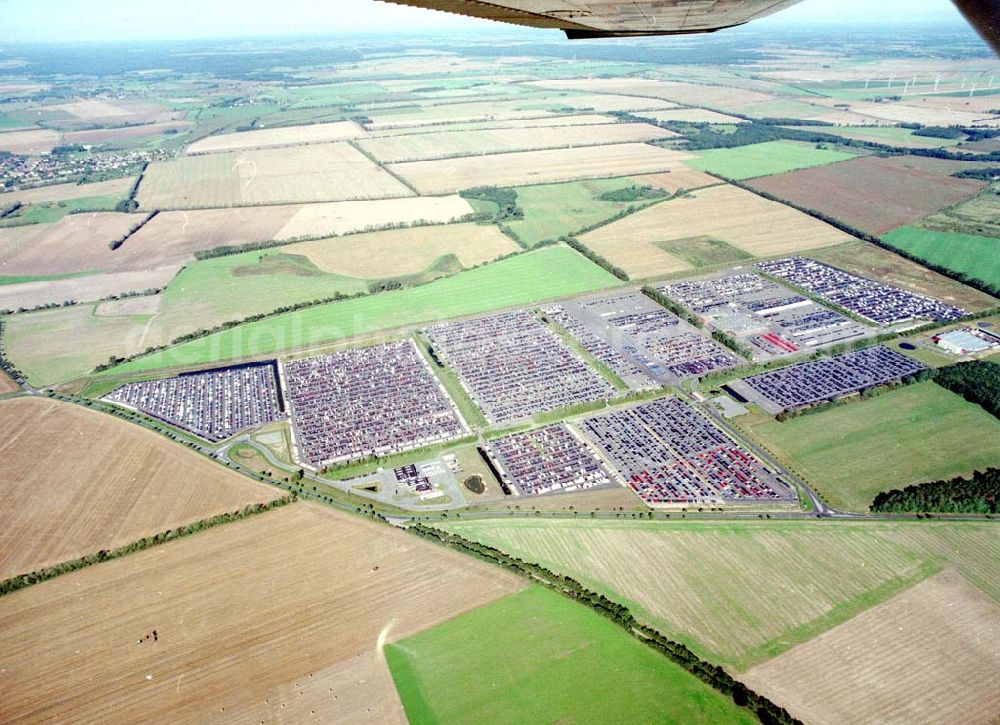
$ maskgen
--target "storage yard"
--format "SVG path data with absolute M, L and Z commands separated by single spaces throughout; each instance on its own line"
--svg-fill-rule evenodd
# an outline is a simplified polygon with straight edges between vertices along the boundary
M 297 460 L 314 467 L 400 452 L 458 438 L 467 433 L 467 426 L 411 339 L 369 347 L 352 349 L 328 355 L 292 360 L 281 365 L 282 385 L 286 388 L 292 416 Z
M 257 427 L 283 418 L 283 406 L 276 382 L 277 363 L 270 361 L 186 374 L 176 377 L 125 384 L 103 399 L 145 413 L 210 441 L 217 442 L 230 437 L 243 430 Z
M 795 502 L 794 490 L 777 472 L 770 469 L 688 404 L 676 398 L 669 398 L 584 419 L 582 429 L 623 474 L 627 483 L 649 505 L 701 503 L 708 504 L 727 502 Z
M 918 320 L 945 322 L 961 318 L 969 313 L 961 309 L 932 298 L 851 274 L 814 260 L 800 257 L 761 262 L 757 266 L 761 271 L 787 281 L 821 298 L 828 303 L 838 306 L 879 325 L 888 326 Z
M 767 411 L 773 413 L 804 408 L 817 403 L 852 395 L 876 386 L 898 381 L 914 376 L 927 369 L 921 362 L 880 345 L 824 359 L 809 361 L 752 376 L 730 384 L 730 387 L 761 405 Z
M 558 491 L 568 492 L 617 485 L 607 467 L 574 430 L 562 423 L 490 440 L 483 447 L 501 478 L 516 495 L 528 496 Z
M 708 322 L 711 327 L 722 331 L 753 349 L 755 360 L 768 360 L 861 339 L 874 333 L 869 328 L 833 310 L 828 309 L 784 286 L 741 269 L 727 271 L 709 278 L 677 282 L 657 287 L 658 291 L 687 308 Z
M 427 333 L 439 357 L 457 372 L 465 389 L 492 424 L 510 424 L 530 419 L 534 414 L 591 401 L 605 400 L 615 395 L 614 389 L 574 355 L 558 337 L 535 317 L 524 310 L 428 327 Z

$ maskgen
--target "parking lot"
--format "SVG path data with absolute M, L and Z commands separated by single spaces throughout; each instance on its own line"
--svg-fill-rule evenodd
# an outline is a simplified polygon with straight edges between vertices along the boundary
M 658 287 L 658 291 L 686 307 L 705 320 L 712 328 L 721 330 L 753 350 L 755 361 L 766 361 L 874 335 L 874 330 L 795 292 L 789 288 L 755 274 L 750 269 L 736 268 L 707 278 L 678 282 Z
M 457 372 L 463 386 L 491 424 L 510 424 L 529 419 L 535 414 L 589 401 L 606 400 L 615 396 L 615 389 L 570 350 L 556 334 L 538 319 L 523 309 L 507 313 L 432 326 L 426 331 L 437 355 Z
M 381 457 L 458 438 L 468 433 L 468 428 L 413 341 L 409 339 L 281 363 L 281 372 L 291 408 L 296 459 L 313 467 L 376 456 Z
M 792 257 L 759 263 L 757 267 L 766 273 L 789 282 L 827 301 L 881 326 L 891 326 L 917 320 L 944 322 L 957 319 L 967 315 L 966 311 L 930 297 L 854 275 L 814 260 L 801 257 Z
M 771 414 L 804 407 L 856 393 L 867 388 L 896 381 L 925 370 L 926 365 L 883 346 L 874 346 L 857 351 L 819 360 L 805 362 L 757 375 L 732 383 L 728 386 L 745 398 L 759 405 Z
M 599 458 L 577 434 L 564 423 L 510 435 L 488 441 L 483 447 L 503 481 L 515 495 L 533 495 L 559 491 L 575 491 L 619 484 L 614 481 L 613 475 Z
M 175 377 L 124 384 L 103 399 L 137 410 L 213 442 L 218 442 L 246 429 L 255 427 L 283 418 L 283 406 L 276 383 L 276 362 L 270 361 L 183 374 Z
M 600 295 L 561 304 L 551 318 L 559 324 L 568 317 L 572 322 L 567 329 L 590 351 L 608 364 L 609 354 L 624 361 L 629 367 L 629 376 L 620 376 L 635 389 L 678 383 L 685 378 L 700 376 L 712 371 L 735 366 L 739 361 L 734 355 L 691 325 L 675 316 L 637 290 L 607 295 Z M 597 356 L 585 341 L 594 338 L 606 345 L 604 357 Z
M 767 467 L 691 405 L 672 397 L 584 419 L 582 426 L 585 434 L 609 459 L 639 496 L 648 504 L 791 502 L 795 500 L 794 491 L 777 472 Z

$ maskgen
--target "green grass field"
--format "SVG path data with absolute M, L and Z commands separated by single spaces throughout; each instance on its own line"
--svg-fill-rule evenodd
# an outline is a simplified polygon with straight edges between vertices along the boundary
M 427 723 L 624 723 L 754 723 L 757 718 L 661 655 L 629 636 L 623 629 L 589 609 L 546 589 L 532 587 L 470 612 L 385 648 L 386 657 L 409 721 L 415 725 Z
M 524 211 L 524 219 L 512 221 L 506 224 L 524 243 L 530 246 L 546 240 L 557 239 L 612 217 L 631 206 L 639 209 L 649 205 L 650 200 L 640 200 L 632 202 L 616 202 L 604 201 L 597 198 L 603 193 L 632 186 L 636 183 L 628 177 L 521 187 L 517 187 L 518 204 Z
M 683 260 L 696 268 L 726 264 L 733 264 L 755 259 L 752 255 L 725 242 L 706 236 L 699 236 L 682 239 L 656 242 L 653 244 L 660 249 Z
M 14 215 L 0 222 L 0 226 L 5 226 L 25 224 L 50 223 L 58 221 L 68 214 L 80 212 L 101 211 L 109 211 L 114 209 L 121 197 L 112 196 L 95 196 L 72 199 L 64 201 L 29 205 L 22 208 Z
M 995 523 L 798 521 L 745 521 L 741 522 L 493 519 L 447 523 L 444 528 L 571 576 L 631 608 L 635 616 L 650 623 L 710 661 L 742 671 L 814 637 L 949 565 L 954 567 L 991 596 L 1000 601 L 1000 542 Z
M 877 492 L 914 483 L 944 479 L 996 464 L 1000 441 L 1000 421 L 973 404 L 931 382 L 901 388 L 873 399 L 851 403 L 815 414 L 810 414 L 781 423 L 769 418 L 751 427 L 751 433 L 782 459 L 804 474 L 835 508 L 865 512 Z
M 771 175 L 798 169 L 841 161 L 855 157 L 857 154 L 841 150 L 819 149 L 813 145 L 784 141 L 774 141 L 732 148 L 711 149 L 698 151 L 698 158 L 685 161 L 687 165 L 702 171 L 709 171 L 729 178 L 744 179 Z
M 501 307 L 533 303 L 538 301 L 620 285 L 619 280 L 567 247 L 559 245 L 519 255 L 420 286 L 347 301 L 322 305 L 239 326 L 118 366 L 111 373 L 132 372 L 181 365 L 200 364 L 291 350 L 413 324 L 485 312 Z
M 1000 287 L 1000 239 L 952 232 L 937 231 L 908 226 L 904 226 L 889 233 L 883 237 L 884 241 L 897 248 L 928 262 L 943 266 L 953 271 L 963 273 Z

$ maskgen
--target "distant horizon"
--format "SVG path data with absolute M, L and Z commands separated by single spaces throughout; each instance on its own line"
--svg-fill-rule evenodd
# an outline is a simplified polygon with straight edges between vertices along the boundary
M 0 0 L 5 23 L 0 28 L 0 44 L 36 44 L 213 41 L 264 38 L 331 37 L 342 35 L 435 35 L 459 32 L 466 34 L 516 34 L 534 38 L 562 36 L 558 31 L 522 28 L 492 21 L 369 0 L 286 0 L 279 8 L 269 0 L 248 0 L 238 6 L 221 0 L 177 0 L 168 6 L 158 5 L 139 9 L 123 0 L 89 0 L 85 5 L 71 0 Z M 864 27 L 960 24 L 965 20 L 948 0 L 813 0 L 808 0 L 766 18 L 753 21 L 746 27 Z

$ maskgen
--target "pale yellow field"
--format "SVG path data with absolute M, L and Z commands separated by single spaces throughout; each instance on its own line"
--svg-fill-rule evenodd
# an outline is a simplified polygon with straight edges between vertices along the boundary
M 718 123 L 722 124 L 743 123 L 748 122 L 743 119 L 714 111 L 698 108 L 678 108 L 671 110 L 642 112 L 641 116 L 664 122 L 670 121 L 702 123 Z
M 717 106 L 734 108 L 741 105 L 776 100 L 776 96 L 746 89 L 716 85 L 706 85 L 674 81 L 664 81 L 645 79 L 592 78 L 588 79 L 542 81 L 531 85 L 580 91 L 602 91 L 610 93 L 627 93 L 668 100 L 683 104 L 712 107 Z
M 787 708 L 792 715 L 808 723 L 865 723 L 995 723 L 1000 707 L 1000 606 L 951 569 L 921 583 L 804 644 L 745 673 L 741 679 L 753 689 Z
M 37 155 L 49 153 L 54 147 L 60 143 L 60 136 L 57 132 L 45 129 L 34 129 L 22 131 L 10 131 L 0 132 L 0 151 L 21 155 Z
M 523 583 L 500 569 L 423 541 L 396 529 L 300 502 L 24 589 L 0 600 L 0 667 L 4 685 L 0 721 L 237 722 L 406 722 L 381 653 L 380 640 L 393 642 L 521 588 Z
M 179 271 L 180 265 L 168 265 L 142 270 L 91 274 L 63 279 L 28 282 L 17 284 L 0 285 L 0 310 L 25 308 L 29 309 L 47 303 L 60 303 L 66 300 L 74 300 L 78 302 L 87 302 L 126 292 L 139 292 L 153 288 L 164 288 Z
M 628 143 L 615 145 L 583 147 L 571 150 L 560 149 L 394 164 L 389 167 L 423 193 L 446 193 L 482 185 L 510 186 L 659 172 L 676 169 L 684 159 L 691 158 L 689 154 L 638 143 Z
M 5 372 L 0 371 L 0 394 L 4 394 L 14 392 L 19 389 L 15 381 L 8 376 Z
M 278 489 L 251 481 L 147 429 L 76 405 L 38 398 L 22 398 L 0 402 L 0 479 L 3 483 L 4 506 L 0 508 L 0 579 L 119 546 L 183 524 L 240 509 L 249 504 L 273 500 L 282 494 Z
M 976 586 L 1000 602 L 1000 538 L 993 523 L 851 522 L 690 522 L 594 521 L 581 515 L 578 521 L 513 520 L 505 519 L 451 522 L 444 528 L 573 577 L 619 601 L 630 603 L 635 614 L 712 661 L 741 672 L 813 638 L 950 565 Z
M 149 165 L 136 197 L 143 209 L 186 209 L 386 198 L 413 196 L 409 189 L 348 144 L 343 142 L 297 147 L 268 149 L 185 157 Z
M 355 123 L 350 121 L 335 122 L 300 126 L 272 128 L 210 136 L 199 140 L 187 147 L 186 153 L 190 155 L 268 147 L 321 143 L 359 138 L 365 136 L 365 131 Z
M 306 255 L 317 267 L 327 272 L 355 278 L 372 279 L 395 277 L 419 273 L 429 268 L 443 255 L 454 254 L 463 267 L 467 268 L 520 250 L 520 247 L 493 225 L 458 224 L 456 225 L 419 227 L 362 234 L 294 244 L 284 248 L 285 253 Z
M 560 148 L 646 141 L 678 135 L 648 124 L 636 123 L 602 124 L 545 128 L 541 127 L 533 128 L 441 132 L 363 140 L 358 144 L 381 162 L 388 163 L 550 148 Z
M 717 239 L 760 257 L 795 253 L 850 241 L 851 237 L 833 227 L 779 203 L 769 201 L 731 185 L 719 185 L 694 192 L 690 195 L 653 206 L 581 236 L 579 241 L 638 279 L 690 269 L 686 262 L 659 249 L 654 243 L 704 236 Z
M 850 108 L 854 112 L 889 121 L 929 125 L 1000 126 L 1000 115 L 964 110 L 956 103 L 954 109 L 920 105 L 918 101 L 911 104 L 895 103 L 853 103 Z
M 647 185 L 674 193 L 681 189 L 690 190 L 696 189 L 701 187 L 720 184 L 720 180 L 703 172 L 683 166 L 669 171 L 655 174 L 638 175 L 632 177 L 635 183 Z
M 125 105 L 116 104 L 98 99 L 87 99 L 51 106 L 49 110 L 56 110 L 65 112 L 82 119 L 111 118 L 131 115 L 133 111 Z
M 372 110 L 367 113 L 372 122 L 366 125 L 367 130 L 392 129 L 448 123 L 540 118 L 558 115 L 542 109 L 524 109 L 522 101 L 487 102 L 478 100 L 477 102 L 446 104 L 421 108 L 408 108 L 401 112 L 382 111 Z
M 611 116 L 592 114 L 577 114 L 562 116 L 550 115 L 540 118 L 535 118 L 451 123 L 445 122 L 421 126 L 375 130 L 369 131 L 368 138 L 380 138 L 448 131 L 477 131 L 501 129 L 574 126 L 581 125 L 606 124 L 614 120 Z
M 63 134 L 62 141 L 63 145 L 78 144 L 100 144 L 158 135 L 162 134 L 168 130 L 184 131 L 193 126 L 193 122 L 180 120 L 172 120 L 155 123 L 147 123 L 116 128 L 103 128 L 70 132 Z
M 306 237 L 318 237 L 343 234 L 399 224 L 411 224 L 417 222 L 446 223 L 462 217 L 473 211 L 467 201 L 456 195 L 435 197 L 407 197 L 396 199 L 337 202 L 296 205 L 162 212 L 128 241 L 134 247 L 164 247 L 182 249 L 190 255 L 194 250 L 259 241 L 288 240 Z
M 60 184 L 31 189 L 8 192 L 0 194 L 0 210 L 16 201 L 25 204 L 65 201 L 79 198 L 99 196 L 125 196 L 134 182 L 134 177 L 124 178 L 86 184 Z

